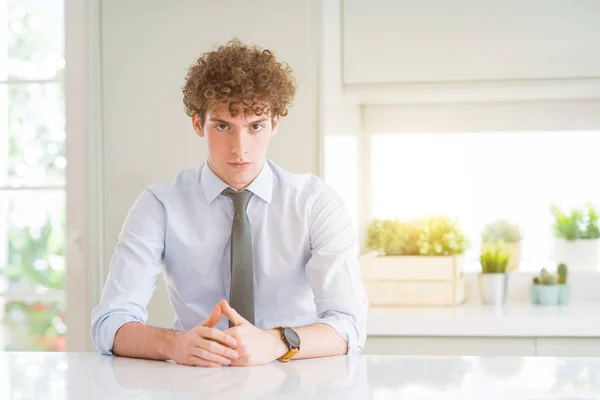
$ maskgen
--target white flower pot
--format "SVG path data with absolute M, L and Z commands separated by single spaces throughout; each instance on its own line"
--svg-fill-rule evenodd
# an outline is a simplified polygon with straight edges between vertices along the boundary
M 558 264 L 563 263 L 567 265 L 569 271 L 600 271 L 600 239 L 581 239 L 573 241 L 569 241 L 556 237 L 554 249 L 554 261 Z
M 491 305 L 500 306 L 505 304 L 507 296 L 508 286 L 508 273 L 479 273 L 479 290 L 481 302 L 484 305 Z

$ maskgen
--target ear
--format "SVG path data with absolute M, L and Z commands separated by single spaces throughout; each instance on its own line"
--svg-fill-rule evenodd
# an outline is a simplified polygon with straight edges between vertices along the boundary
M 272 129 L 271 136 L 274 136 L 277 132 L 277 127 L 279 126 L 280 120 L 280 115 L 276 115 L 273 119 L 272 117 Z
M 203 137 L 204 137 L 204 132 L 200 116 L 198 114 L 194 114 L 192 117 L 192 124 L 194 129 L 198 136 Z

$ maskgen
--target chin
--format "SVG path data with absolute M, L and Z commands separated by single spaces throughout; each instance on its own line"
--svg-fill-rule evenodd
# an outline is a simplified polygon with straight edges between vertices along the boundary
M 255 176 L 254 171 L 247 170 L 245 171 L 231 171 L 231 172 L 228 177 L 228 180 L 238 185 L 245 184 L 246 184 L 252 180 Z

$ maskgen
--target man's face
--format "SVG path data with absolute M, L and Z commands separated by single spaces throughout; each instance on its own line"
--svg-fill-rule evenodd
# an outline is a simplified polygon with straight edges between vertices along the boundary
M 225 182 L 236 190 L 240 190 L 248 186 L 260 172 L 264 164 L 269 141 L 279 122 L 279 115 L 272 119 L 269 115 L 245 115 L 241 106 L 238 114 L 235 118 L 230 115 L 227 104 L 223 104 L 214 112 L 207 112 L 203 126 L 198 115 L 192 117 L 193 126 L 198 135 L 207 139 L 208 149 L 208 164 L 214 173 Z

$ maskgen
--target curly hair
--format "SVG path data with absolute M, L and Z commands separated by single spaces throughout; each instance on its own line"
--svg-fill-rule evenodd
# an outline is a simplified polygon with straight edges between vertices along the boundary
M 272 51 L 242 44 L 238 39 L 234 39 L 212 51 L 202 54 L 188 70 L 185 84 L 182 90 L 186 114 L 191 117 L 195 114 L 199 115 L 203 124 L 207 111 L 215 111 L 219 105 L 229 103 L 228 109 L 232 117 L 237 116 L 239 105 L 243 107 L 244 113 L 248 115 L 252 114 L 259 115 L 265 114 L 286 116 L 296 91 L 296 86 L 291 69 L 287 63 L 277 61 Z

